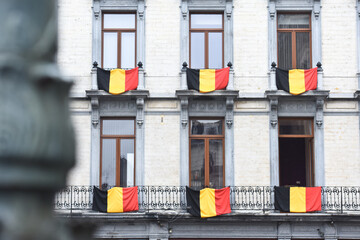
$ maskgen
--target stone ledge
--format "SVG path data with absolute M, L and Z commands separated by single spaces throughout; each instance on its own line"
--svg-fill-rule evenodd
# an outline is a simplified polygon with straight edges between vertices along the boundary
M 86 95 L 91 98 L 95 97 L 102 98 L 106 97 L 107 98 L 137 98 L 141 97 L 146 98 L 149 96 L 149 91 L 147 90 L 133 90 L 126 92 L 122 94 L 117 95 L 113 95 L 104 91 L 105 90 L 86 90 Z
M 193 98 L 226 98 L 228 97 L 237 98 L 239 94 L 239 91 L 237 90 L 217 90 L 213 92 L 207 93 L 201 93 L 197 91 L 193 90 L 176 90 L 176 96 L 180 98 L 182 97 Z

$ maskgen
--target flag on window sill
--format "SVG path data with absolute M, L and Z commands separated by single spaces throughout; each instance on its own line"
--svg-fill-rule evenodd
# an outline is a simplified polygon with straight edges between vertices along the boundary
M 321 211 L 321 187 L 278 187 L 274 186 L 275 196 L 275 209 L 283 212 L 302 213 L 308 212 Z
M 202 93 L 211 92 L 217 90 L 225 89 L 227 87 L 229 79 L 229 72 L 230 68 L 228 66 L 227 68 L 219 69 L 193 69 L 187 68 L 187 81 L 188 89 L 191 90 L 191 89 L 196 90 Z
M 130 188 L 115 187 L 108 190 L 107 191 L 94 187 L 93 192 L 93 203 L 92 210 L 97 211 L 111 213 L 120 213 L 125 212 L 136 211 L 139 209 L 138 202 L 138 187 L 128 187 Z
M 310 90 L 316 90 L 317 86 L 317 68 L 310 69 L 306 70 L 300 69 L 284 70 L 277 68 L 276 71 L 276 83 L 278 90 L 283 90 L 290 93 L 294 95 L 298 95 Z
M 138 83 L 138 67 L 130 70 L 118 69 L 114 69 L 109 71 L 101 68 L 97 68 L 97 78 L 98 86 L 99 90 L 103 90 L 110 93 L 115 95 L 123 93 L 127 91 L 133 90 L 137 89 Z
M 231 213 L 230 202 L 230 187 L 219 189 L 205 188 L 199 191 L 186 187 L 187 211 L 194 216 L 204 218 L 212 217 L 224 214 Z

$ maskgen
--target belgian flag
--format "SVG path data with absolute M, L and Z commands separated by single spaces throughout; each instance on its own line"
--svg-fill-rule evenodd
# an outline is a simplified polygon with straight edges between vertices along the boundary
M 187 81 L 188 89 L 191 89 L 196 90 L 203 93 L 210 92 L 217 90 L 225 89 L 228 83 L 229 79 L 229 72 L 230 68 L 228 66 L 227 68 L 219 69 L 193 69 L 187 68 Z
M 194 216 L 204 218 L 212 217 L 224 214 L 231 213 L 230 202 L 230 187 L 219 189 L 205 188 L 199 191 L 186 187 L 187 211 Z
M 316 90 L 317 86 L 317 68 L 310 69 L 306 70 L 301 69 L 285 70 L 280 69 L 276 68 L 276 83 L 278 90 L 283 90 L 290 93 L 294 95 L 298 95 L 307 91 L 312 90 Z
M 321 211 L 321 187 L 274 187 L 275 195 L 275 209 L 284 212 L 288 212 L 303 213 L 308 212 Z
M 125 212 L 136 211 L 139 209 L 138 202 L 138 187 L 131 187 L 127 188 L 115 187 L 107 191 L 94 187 L 93 190 L 93 203 L 92 210 L 97 211 L 111 213 L 120 213 Z
M 98 86 L 99 90 L 103 90 L 110 93 L 115 95 L 123 93 L 130 90 L 134 90 L 137 89 L 138 83 L 138 67 L 130 70 L 118 69 L 114 69 L 109 71 L 101 68 L 97 68 L 97 78 Z

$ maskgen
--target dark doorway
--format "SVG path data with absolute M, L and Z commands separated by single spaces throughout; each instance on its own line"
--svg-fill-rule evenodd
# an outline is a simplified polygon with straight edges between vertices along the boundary
M 300 118 L 279 118 L 279 124 L 279 174 L 280 186 L 298 186 L 309 187 L 313 186 L 314 173 L 313 168 L 313 141 L 314 137 L 313 132 L 313 123 L 312 119 Z
M 279 141 L 280 170 L 280 185 L 283 186 L 289 185 L 292 186 L 306 186 L 306 171 L 305 138 L 280 138 Z

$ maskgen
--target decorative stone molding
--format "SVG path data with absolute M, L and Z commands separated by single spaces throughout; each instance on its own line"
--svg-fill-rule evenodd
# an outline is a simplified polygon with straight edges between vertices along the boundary
M 93 5 L 93 10 L 95 18 L 98 19 L 100 14 L 100 0 L 94 0 Z
M 275 3 L 276 4 L 275 0 L 269 0 L 269 7 L 268 5 L 270 19 L 273 20 L 274 20 L 276 13 L 276 7 Z
M 228 20 L 232 19 L 231 18 L 233 9 L 232 0 L 226 0 L 226 8 L 225 12 Z
M 144 0 L 138 0 L 138 15 L 141 20 L 143 20 L 145 8 L 145 5 Z
M 323 112 L 324 100 L 322 99 L 316 99 L 316 123 L 317 127 L 321 128 L 323 124 Z
M 233 123 L 233 113 L 234 99 L 232 98 L 227 98 L 226 101 L 226 115 L 225 120 L 226 124 L 229 129 L 232 127 Z
M 141 128 L 144 122 L 144 116 L 143 112 L 145 111 L 143 111 L 144 105 L 144 98 L 141 97 L 136 99 L 137 111 L 136 121 L 139 127 Z
M 314 10 L 313 10 L 316 21 L 317 20 L 319 19 L 321 8 L 321 4 L 320 0 L 314 0 Z
M 182 0 L 181 7 L 181 11 L 183 19 L 186 20 L 188 13 L 188 0 Z
M 96 97 L 91 99 L 92 113 L 91 118 L 92 116 L 91 122 L 92 120 L 92 125 L 96 128 L 99 123 L 99 99 Z
M 179 101 L 181 102 L 181 114 L 182 112 L 181 119 L 181 124 L 184 129 L 188 124 L 188 100 L 187 98 L 183 98 Z
M 270 123 L 273 128 L 275 128 L 277 126 L 278 120 L 277 112 L 278 110 L 278 99 L 270 99 L 270 110 L 271 108 L 270 117 Z

